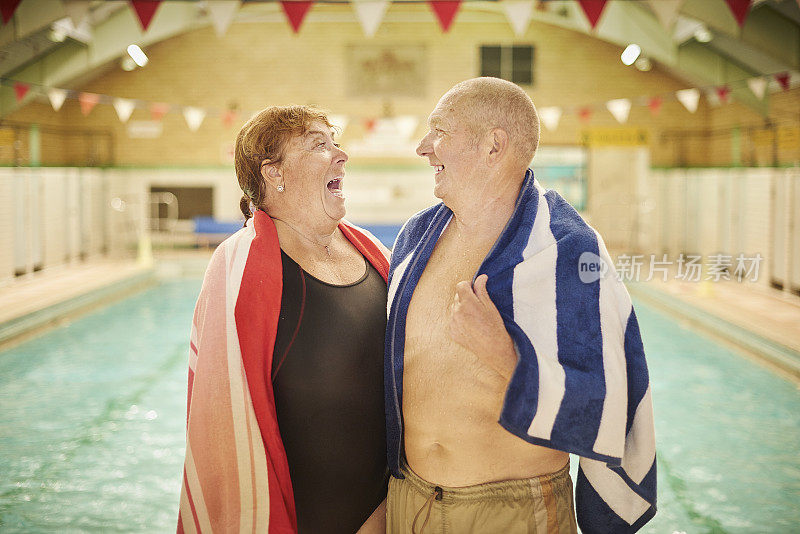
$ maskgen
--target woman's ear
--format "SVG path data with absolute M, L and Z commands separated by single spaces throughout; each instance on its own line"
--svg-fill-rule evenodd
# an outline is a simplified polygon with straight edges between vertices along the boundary
M 269 159 L 264 159 L 261 164 L 261 174 L 268 186 L 275 188 L 282 187 L 283 185 L 283 178 L 280 170 L 277 164 L 271 163 Z

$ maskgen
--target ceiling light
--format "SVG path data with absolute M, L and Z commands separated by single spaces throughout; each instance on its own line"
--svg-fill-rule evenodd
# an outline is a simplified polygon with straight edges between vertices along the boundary
M 631 44 L 622 52 L 621 57 L 623 64 L 628 65 L 632 65 L 639 56 L 641 52 L 641 48 L 636 44 Z
M 646 57 L 642 56 L 635 61 L 634 66 L 639 70 L 644 72 L 652 70 L 652 63 L 650 59 Z
M 133 44 L 127 47 L 127 51 L 133 60 L 138 66 L 143 67 L 148 63 L 148 58 L 142 50 L 138 45 Z

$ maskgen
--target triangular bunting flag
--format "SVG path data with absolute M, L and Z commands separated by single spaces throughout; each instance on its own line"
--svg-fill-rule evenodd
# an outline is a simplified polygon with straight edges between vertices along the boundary
M 747 80 L 747 84 L 750 89 L 759 100 L 763 99 L 766 92 L 767 82 L 763 77 L 756 77 Z
M 230 128 L 238 116 L 238 111 L 231 109 L 226 109 L 222 114 L 221 120 L 225 128 Z
M 557 129 L 562 113 L 561 107 L 545 107 L 538 110 L 540 119 L 541 121 L 548 130 L 553 131 Z
M 127 122 L 136 106 L 135 101 L 133 100 L 121 98 L 114 98 L 113 102 L 113 106 L 115 109 L 121 122 Z
M 606 106 L 609 111 L 619 123 L 623 124 L 627 121 L 631 107 L 631 100 L 623 98 L 621 99 L 616 99 L 606 102 Z
M 409 140 L 416 130 L 419 123 L 419 117 L 412 115 L 404 115 L 393 118 L 394 127 L 397 132 L 399 137 L 404 141 Z
M 205 117 L 206 113 L 204 109 L 193 107 L 185 107 L 183 110 L 183 114 L 186 121 L 191 131 L 196 131 L 202 123 Z
M 677 19 L 679 12 L 684 0 L 646 0 L 651 9 L 655 14 L 664 29 L 670 30 Z
M 579 117 L 580 121 L 584 123 L 588 123 L 591 120 L 592 112 L 591 108 L 586 107 L 579 109 Z
M 692 113 L 696 111 L 698 106 L 700 94 L 699 90 L 695 88 L 676 91 L 676 95 L 677 99 L 683 104 L 686 109 Z
M 663 101 L 661 97 L 656 96 L 649 99 L 648 104 L 651 114 L 651 116 L 655 117 L 659 114 Z
M 369 133 L 373 132 L 375 129 L 377 122 L 378 121 L 374 118 L 367 118 L 369 119 L 365 119 L 363 123 L 364 125 L 365 130 Z
M 160 4 L 160 0 L 130 0 L 130 3 L 136 14 L 142 28 L 142 31 L 147 31 L 154 15 Z
M 92 93 L 81 92 L 78 97 L 82 113 L 85 116 L 89 114 L 93 108 L 100 100 L 100 95 Z
M 63 89 L 55 88 L 50 88 L 47 93 L 51 105 L 55 111 L 59 111 L 63 104 L 65 100 L 67 95 L 67 91 Z
M 171 108 L 170 104 L 156 102 L 150 104 L 149 109 L 151 115 L 151 119 L 155 121 L 161 120 L 166 113 L 168 113 Z
M 721 103 L 727 103 L 730 93 L 730 89 L 726 86 L 721 86 L 716 88 L 716 94 L 718 98 Z
M 428 3 L 435 14 L 440 24 L 440 26 L 443 32 L 447 33 L 461 4 L 461 0 L 428 0 Z
M 725 0 L 740 27 L 743 27 L 746 18 L 752 2 L 752 0 Z
M 348 116 L 344 115 L 328 115 L 329 122 L 338 130 L 338 135 L 343 134 L 349 122 Z
M 15 82 L 13 85 L 16 96 L 16 101 L 19 102 L 24 98 L 30 88 L 29 84 L 21 82 Z
M 6 24 L 10 21 L 14 14 L 21 0 L 2 0 L 0 3 L 0 14 L 2 17 L 3 23 Z
M 367 37 L 373 37 L 378 29 L 389 6 L 389 0 L 383 0 L 373 1 L 371 0 L 353 0 L 352 4 L 363 31 Z
M 789 72 L 782 72 L 784 73 L 775 74 L 775 78 L 776 80 L 784 91 L 788 90 L 790 85 L 790 76 Z
M 533 4 L 533 0 L 504 0 L 501 5 L 502 5 L 508 20 L 516 36 L 520 37 L 525 34 L 529 25 L 531 19 Z
M 218 36 L 223 37 L 239 9 L 241 2 L 238 0 L 208 0 L 206 4 L 208 15 L 213 25 Z
M 283 10 L 287 17 L 294 33 L 298 33 L 300 28 L 307 13 L 313 4 L 313 1 L 284 0 L 280 2 Z
M 588 19 L 592 29 L 594 30 L 601 16 L 606 4 L 606 0 L 578 0 L 578 2 Z
M 63 0 L 64 8 L 72 23 L 74 28 L 78 28 L 85 20 L 89 12 L 89 0 Z

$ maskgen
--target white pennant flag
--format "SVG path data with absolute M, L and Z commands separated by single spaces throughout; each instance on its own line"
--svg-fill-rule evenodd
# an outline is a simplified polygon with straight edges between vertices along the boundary
M 183 107 L 183 113 L 184 117 L 191 131 L 196 131 L 202 123 L 206 115 L 206 111 L 204 109 L 193 107 Z
M 343 133 L 349 122 L 348 116 L 344 115 L 329 115 L 328 119 L 331 124 L 338 129 L 338 134 L 340 135 Z
M 538 110 L 540 119 L 547 129 L 552 131 L 557 129 L 562 113 L 561 107 L 545 107 Z
M 514 32 L 518 37 L 525 34 L 529 25 L 531 17 L 533 5 L 533 0 L 504 0 L 502 5 L 509 22 L 513 28 Z
M 617 99 L 611 100 L 606 103 L 606 107 L 619 123 L 623 124 L 627 121 L 631 107 L 631 100 L 623 98 L 621 99 Z
M 238 11 L 241 3 L 239 0 L 210 0 L 206 2 L 209 19 L 210 18 L 217 34 L 220 37 L 224 36 L 233 19 Z
M 759 100 L 763 99 L 766 92 L 768 82 L 762 77 L 756 77 L 747 80 L 748 86 L 754 94 Z
M 697 110 L 699 101 L 700 93 L 698 89 L 694 88 L 690 89 L 686 89 L 677 91 L 676 94 L 677 99 L 682 103 L 687 110 L 693 113 Z
M 55 111 L 59 111 L 63 104 L 67 95 L 67 90 L 56 88 L 50 88 L 47 93 L 52 106 Z
M 684 0 L 648 0 L 648 4 L 656 16 L 663 27 L 669 31 L 677 19 L 679 12 Z
M 373 37 L 381 23 L 390 3 L 388 0 L 367 0 L 363 1 L 353 1 L 352 3 L 361 26 L 364 33 L 367 37 Z
M 116 111 L 121 122 L 125 123 L 130 117 L 136 105 L 134 101 L 129 99 L 119 98 L 115 98 L 113 101 L 113 106 Z
M 401 138 L 406 142 L 415 132 L 419 123 L 419 119 L 417 116 L 407 115 L 397 117 L 394 119 L 395 127 Z

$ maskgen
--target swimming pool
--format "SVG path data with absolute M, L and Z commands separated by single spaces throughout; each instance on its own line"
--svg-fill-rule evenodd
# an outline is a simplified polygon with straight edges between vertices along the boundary
M 172 280 L 0 353 L 0 532 L 171 532 L 175 529 L 183 456 L 187 351 L 190 320 L 200 280 Z M 800 393 L 791 383 L 680 325 L 677 321 L 636 302 L 651 373 L 658 447 L 659 512 L 642 533 L 740 533 L 797 531 L 800 520 Z

